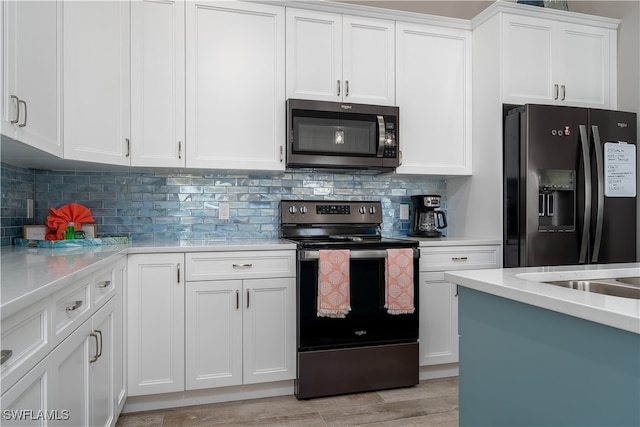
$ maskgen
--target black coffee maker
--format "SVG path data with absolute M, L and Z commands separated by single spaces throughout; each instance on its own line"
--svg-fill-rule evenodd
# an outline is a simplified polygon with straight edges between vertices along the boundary
M 441 230 L 447 227 L 446 217 L 443 211 L 439 211 L 441 195 L 417 195 L 411 197 L 411 229 L 408 235 L 419 237 L 433 237 L 437 238 L 442 236 Z

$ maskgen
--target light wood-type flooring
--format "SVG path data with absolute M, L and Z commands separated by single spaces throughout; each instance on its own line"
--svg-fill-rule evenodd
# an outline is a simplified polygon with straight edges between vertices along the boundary
M 336 426 L 369 426 L 402 427 L 419 426 L 458 427 L 458 377 L 423 381 L 414 387 L 363 393 L 298 401 L 294 396 L 286 396 L 202 405 L 127 414 L 121 414 L 116 427 L 179 426 L 311 426 L 315 427 Z

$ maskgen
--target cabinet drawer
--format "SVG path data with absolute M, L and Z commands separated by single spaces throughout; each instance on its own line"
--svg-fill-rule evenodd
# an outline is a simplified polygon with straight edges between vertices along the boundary
M 97 272 L 94 276 L 92 294 L 93 306 L 96 311 L 99 308 L 111 298 L 115 293 L 115 272 L 114 268 L 109 268 Z
M 285 277 L 295 277 L 295 251 L 242 251 L 240 252 L 220 252 L 186 253 L 186 281 L 192 281 L 227 279 Z
M 38 363 L 52 349 L 50 328 L 51 322 L 51 304 L 47 301 L 41 301 L 7 318 L 2 321 L 0 342 L 3 362 L 0 366 L 1 384 L 1 393 L 3 394 L 20 378 Z
M 500 247 L 496 245 L 488 246 L 466 246 L 444 247 L 421 248 L 420 271 L 437 271 L 490 268 L 499 268 L 501 264 L 500 257 Z
M 55 305 L 55 310 L 53 314 L 54 336 L 53 343 L 54 347 L 67 337 L 68 335 L 90 317 L 91 311 L 90 289 L 93 283 L 93 276 L 88 276 L 64 289 L 58 292 L 54 295 Z

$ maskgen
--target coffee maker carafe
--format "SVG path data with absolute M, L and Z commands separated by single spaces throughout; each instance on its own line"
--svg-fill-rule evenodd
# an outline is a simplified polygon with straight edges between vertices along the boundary
M 441 196 L 437 195 L 419 195 L 417 196 L 411 196 L 412 213 L 411 228 L 408 236 L 425 237 L 442 237 L 441 230 L 447 227 L 446 217 L 443 211 L 439 211 Z

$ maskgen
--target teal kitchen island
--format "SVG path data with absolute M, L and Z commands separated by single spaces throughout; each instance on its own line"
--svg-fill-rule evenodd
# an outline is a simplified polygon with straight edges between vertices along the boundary
M 447 272 L 444 279 L 459 285 L 459 426 L 640 426 L 640 301 L 637 297 L 640 288 L 637 284 L 628 294 L 637 298 L 627 298 L 548 284 L 553 281 L 572 281 L 574 285 L 614 278 L 640 277 L 640 263 L 601 265 L 521 268 Z

